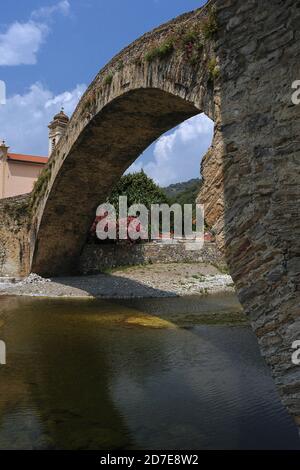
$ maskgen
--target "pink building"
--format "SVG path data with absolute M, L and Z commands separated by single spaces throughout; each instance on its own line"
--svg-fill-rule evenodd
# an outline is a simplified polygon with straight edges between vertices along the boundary
M 4 141 L 0 145 L 0 199 L 25 194 L 31 192 L 35 182 L 43 168 L 48 161 L 48 157 L 19 154 L 9 152 L 9 148 Z M 62 109 L 59 113 L 55 115 L 49 126 L 49 155 L 59 140 L 66 130 L 69 120 Z
M 48 158 L 46 157 L 9 153 L 8 148 L 4 142 L 0 146 L 0 198 L 10 197 L 28 193 L 32 191 L 34 183 L 35 182 L 44 166 L 47 162 Z

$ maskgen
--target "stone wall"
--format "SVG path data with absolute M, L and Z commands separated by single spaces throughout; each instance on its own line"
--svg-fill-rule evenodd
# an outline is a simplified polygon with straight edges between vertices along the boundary
M 28 231 L 28 196 L 19 196 L 0 200 L 0 276 L 10 276 L 15 277 L 27 275 L 29 268 L 29 254 Z
M 223 144 L 222 135 L 217 125 L 215 127 L 213 142 L 210 148 L 202 160 L 201 165 L 201 174 L 204 181 L 197 199 L 197 203 L 203 204 L 205 209 L 205 221 L 209 227 L 213 229 L 219 249 L 224 251 L 224 186 L 223 163 Z
M 110 244 L 87 244 L 84 249 L 80 258 L 79 269 L 82 274 L 89 274 L 103 271 L 114 267 L 121 266 L 135 265 L 151 263 L 155 264 L 160 263 L 189 262 L 199 262 L 221 266 L 225 265 L 224 260 L 220 252 L 215 243 L 206 243 L 202 250 L 190 251 L 185 248 L 184 244 L 176 244 L 168 245 L 160 243 L 147 243 L 143 244 L 122 245 Z

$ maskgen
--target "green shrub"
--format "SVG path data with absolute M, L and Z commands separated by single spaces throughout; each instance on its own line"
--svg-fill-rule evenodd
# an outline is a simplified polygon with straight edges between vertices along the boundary
M 156 47 L 153 47 L 151 50 L 146 53 L 145 57 L 146 61 L 150 63 L 156 59 L 163 59 L 167 57 L 174 52 L 174 44 L 172 40 L 168 40 Z
M 182 38 L 182 44 L 185 45 L 189 44 L 190 43 L 195 43 L 199 38 L 199 32 L 194 29 L 184 33 L 184 34 Z
M 103 82 L 105 86 L 106 85 L 110 85 L 112 83 L 113 77 L 113 73 L 110 73 L 106 75 Z
M 199 62 L 200 58 L 204 45 L 204 39 L 199 24 L 188 30 L 182 28 L 178 29 L 174 37 L 175 48 L 182 52 L 184 57 L 191 65 L 195 65 Z
M 217 19 L 216 10 L 213 6 L 213 8 L 210 8 L 208 16 L 204 20 L 202 26 L 202 32 L 205 39 L 211 39 L 215 34 L 218 30 L 218 24 Z
M 217 63 L 217 59 L 214 57 L 212 58 L 211 58 L 208 64 L 209 79 L 210 81 L 214 81 L 216 79 L 220 76 L 220 69 Z
M 115 207 L 118 213 L 119 199 L 120 196 L 127 196 L 128 202 L 128 206 L 135 204 L 144 204 L 149 210 L 152 204 L 157 204 L 168 203 L 168 199 L 163 190 L 150 178 L 141 170 L 140 172 L 123 175 L 119 181 L 112 190 L 107 202 L 111 203 Z

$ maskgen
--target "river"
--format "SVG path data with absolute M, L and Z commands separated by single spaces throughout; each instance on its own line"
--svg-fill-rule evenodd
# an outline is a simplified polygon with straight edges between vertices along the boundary
M 297 431 L 291 419 L 281 404 L 269 371 L 260 355 L 255 337 L 244 318 L 236 298 L 232 295 L 163 299 L 146 299 L 119 301 L 81 300 L 1 297 L 0 339 L 5 341 L 7 350 L 7 365 L 0 365 L 0 449 L 247 449 L 300 449 Z

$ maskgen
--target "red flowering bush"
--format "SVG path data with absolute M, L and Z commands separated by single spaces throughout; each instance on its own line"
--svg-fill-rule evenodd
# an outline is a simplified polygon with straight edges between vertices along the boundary
M 114 228 L 116 235 L 116 242 L 123 242 L 135 243 L 139 242 L 143 239 L 148 239 L 148 231 L 142 225 L 138 217 L 134 216 L 128 216 L 127 218 L 123 218 L 119 220 L 107 220 L 107 224 L 104 228 L 104 231 L 108 231 L 108 223 L 110 224 L 110 228 Z M 90 234 L 93 239 L 97 239 L 97 224 L 107 218 L 108 213 L 105 214 L 100 216 L 96 216 L 94 221 L 90 230 Z M 120 239 L 120 228 L 126 226 L 126 239 Z M 138 233 L 139 237 L 136 239 Z M 107 239 L 108 241 L 111 239 Z

